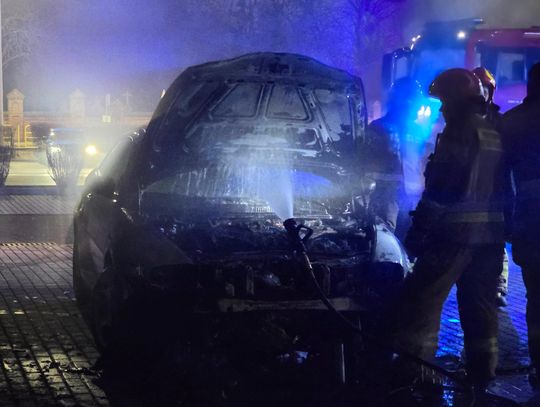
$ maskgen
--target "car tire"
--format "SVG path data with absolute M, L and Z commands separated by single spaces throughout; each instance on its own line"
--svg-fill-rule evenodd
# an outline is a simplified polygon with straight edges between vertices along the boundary
M 103 354 L 106 350 L 112 346 L 115 341 L 115 320 L 117 319 L 119 307 L 117 294 L 118 290 L 116 278 L 112 266 L 108 266 L 100 276 L 92 291 L 91 298 L 91 305 L 90 309 L 92 322 L 91 326 L 93 335 L 99 352 Z

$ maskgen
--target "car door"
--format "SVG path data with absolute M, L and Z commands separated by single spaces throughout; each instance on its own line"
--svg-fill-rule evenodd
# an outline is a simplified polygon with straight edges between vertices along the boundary
M 126 138 L 117 144 L 105 158 L 101 165 L 88 177 L 86 189 L 81 200 L 79 211 L 78 233 L 79 237 L 78 241 L 85 245 L 79 250 L 87 267 L 81 270 L 82 278 L 91 285 L 95 282 L 106 264 L 106 257 L 111 244 L 111 237 L 114 231 L 122 217 L 122 197 L 119 191 L 125 191 L 123 185 L 126 181 L 126 170 L 134 149 L 134 142 L 132 138 Z

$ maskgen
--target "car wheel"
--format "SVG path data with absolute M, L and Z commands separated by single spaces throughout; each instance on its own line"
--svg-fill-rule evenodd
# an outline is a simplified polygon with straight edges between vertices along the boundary
M 102 353 L 114 343 L 114 324 L 119 308 L 118 304 L 120 300 L 117 296 L 118 292 L 116 280 L 113 272 L 110 267 L 107 267 L 98 280 L 92 292 L 91 307 L 92 331 L 98 350 Z

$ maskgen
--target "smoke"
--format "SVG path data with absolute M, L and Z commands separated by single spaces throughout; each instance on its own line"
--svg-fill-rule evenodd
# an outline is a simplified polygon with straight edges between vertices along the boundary
M 102 98 L 109 92 L 117 100 L 128 90 L 132 95 L 135 110 L 153 110 L 161 92 L 182 69 L 191 65 L 257 51 L 274 51 L 302 53 L 364 77 L 369 96 L 379 89 L 380 63 L 383 54 L 406 44 L 426 21 L 476 17 L 483 17 L 489 26 L 530 26 L 540 21 L 540 2 L 536 0 L 454 0 L 408 0 L 404 2 L 373 0 L 369 2 L 342 0 L 256 0 L 248 2 L 237 0 L 104 0 L 59 2 L 52 0 L 5 0 L 7 5 L 18 2 L 32 5 L 24 12 L 32 12 L 32 31 L 25 34 L 35 37 L 28 56 L 26 70 L 16 69 L 6 79 L 6 93 L 17 85 L 27 95 L 26 102 L 37 110 L 56 111 L 69 94 L 78 87 L 87 95 L 87 100 Z M 8 6 L 3 15 L 3 21 L 15 12 Z
M 24 77 L 14 81 L 27 96 L 26 102 L 37 110 L 56 111 L 63 100 L 75 89 L 79 89 L 91 100 L 109 93 L 117 100 L 127 90 L 134 95 L 135 110 L 152 110 L 161 92 L 182 69 L 191 65 L 257 51 L 273 51 L 301 53 L 361 75 L 378 69 L 371 64 L 380 60 L 380 52 L 403 45 L 398 41 L 388 41 L 387 34 L 393 31 L 395 38 L 399 38 L 399 26 L 387 23 L 397 7 L 387 0 L 373 0 L 377 8 L 366 13 L 354 9 L 353 2 L 346 0 L 270 0 L 246 2 L 239 0 L 103 0 L 62 2 L 61 6 L 52 0 L 40 0 L 44 5 L 35 10 L 34 27 L 38 39 L 28 58 L 28 69 Z M 6 90 L 11 90 L 8 82 Z

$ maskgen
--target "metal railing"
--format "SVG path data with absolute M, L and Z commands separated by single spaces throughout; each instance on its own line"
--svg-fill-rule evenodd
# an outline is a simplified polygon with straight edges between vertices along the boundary
M 31 125 L 27 123 L 23 125 L 17 125 L 12 127 L 8 127 L 12 130 L 13 138 L 13 147 L 16 149 L 37 149 L 39 146 L 39 142 L 35 138 L 32 132 Z

